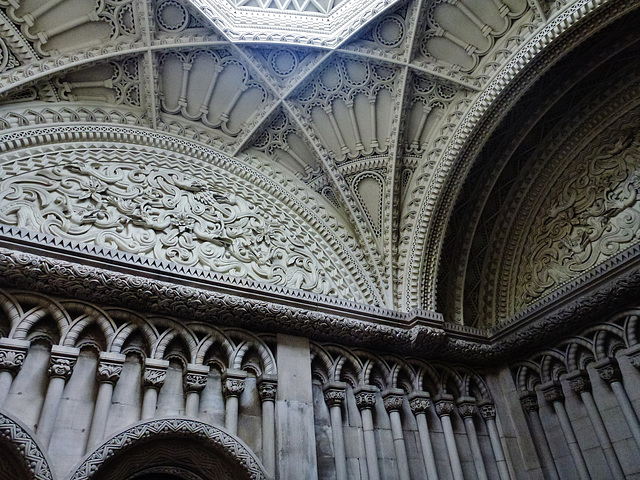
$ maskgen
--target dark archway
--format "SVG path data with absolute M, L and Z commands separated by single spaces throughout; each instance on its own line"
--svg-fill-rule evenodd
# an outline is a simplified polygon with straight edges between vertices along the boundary
M 86 458 L 72 476 L 71 480 L 238 480 L 266 480 L 268 477 L 260 463 L 247 446 L 235 437 L 221 429 L 198 421 L 183 419 L 161 419 L 140 423 L 109 439 Z

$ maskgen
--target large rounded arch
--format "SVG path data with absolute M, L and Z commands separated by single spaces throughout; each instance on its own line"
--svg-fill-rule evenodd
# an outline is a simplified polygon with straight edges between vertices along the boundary
M 142 478 L 151 473 L 161 473 L 175 478 L 188 479 L 196 478 L 201 480 L 228 479 L 265 480 L 269 478 L 260 462 L 243 442 L 224 430 L 198 421 L 184 419 L 166 418 L 139 423 L 112 437 L 87 456 L 71 476 L 71 480 L 114 480 L 134 478 Z
M 0 412 L 0 480 L 55 480 L 48 460 L 32 434 L 16 420 Z

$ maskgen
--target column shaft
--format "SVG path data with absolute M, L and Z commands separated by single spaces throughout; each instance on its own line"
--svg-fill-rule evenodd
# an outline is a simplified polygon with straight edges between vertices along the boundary
M 546 470 L 549 480 L 560 480 L 556 465 L 540 418 L 538 410 L 529 410 L 529 424 L 532 430 L 532 435 L 534 438 L 534 442 L 542 459 L 542 463 Z
M 615 381 L 611 383 L 611 387 L 617 399 L 624 416 L 639 449 L 640 447 L 640 424 L 634 409 L 630 401 L 622 383 L 619 381 Z
M 342 419 L 341 405 L 332 405 L 330 408 L 330 414 L 335 463 L 337 480 L 347 480 L 347 472 L 346 457 Z
M 0 407 L 2 407 L 9 393 L 13 380 L 13 373 L 7 370 L 2 370 L 0 373 Z
M 554 401 L 553 406 L 559 421 L 576 467 L 578 471 L 579 478 L 582 480 L 590 480 L 590 476 L 581 450 L 567 414 L 563 403 L 559 401 Z
M 438 478 L 436 467 L 435 459 L 431 442 L 426 416 L 424 413 L 419 413 L 415 415 L 421 444 L 421 448 L 424 460 L 428 480 L 437 480 Z
M 186 393 L 185 410 L 185 416 L 193 418 L 197 418 L 199 410 L 200 400 L 200 393 L 197 391 L 189 391 Z
M 154 417 L 156 409 L 158 396 L 158 390 L 153 387 L 146 387 L 144 391 L 143 397 L 143 401 L 141 417 L 142 420 L 150 419 Z
M 392 433 L 396 455 L 397 462 L 399 473 L 399 478 L 402 480 L 409 480 L 409 468 L 408 461 L 402 428 L 400 413 L 396 410 L 392 410 L 389 414 L 391 423 Z
M 454 480 L 464 480 L 462 469 L 457 449 L 453 430 L 450 417 L 447 414 L 440 417 L 444 433 L 447 450 Z
M 100 384 L 95 406 L 87 444 L 88 450 L 93 449 L 100 441 L 103 437 L 105 431 L 109 410 L 111 403 L 114 385 L 108 382 L 104 382 Z
M 377 452 L 374 433 L 372 413 L 370 409 L 362 409 L 361 413 L 363 428 L 363 432 L 369 477 L 370 480 L 380 480 Z
M 495 419 L 493 418 L 486 418 L 485 420 L 496 462 L 501 480 L 509 480 L 511 479 L 508 467 L 506 461 Z

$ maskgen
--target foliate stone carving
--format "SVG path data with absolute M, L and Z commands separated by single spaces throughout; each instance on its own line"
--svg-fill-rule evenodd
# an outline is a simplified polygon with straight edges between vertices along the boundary
M 126 252 L 149 256 L 187 266 L 194 266 L 219 273 L 334 295 L 341 291 L 325 272 L 310 249 L 287 230 L 285 225 L 265 216 L 258 207 L 240 197 L 219 179 L 207 182 L 181 172 L 144 165 L 76 162 L 5 180 L 0 187 L 7 193 L 0 202 L 4 205 L 0 218 L 5 223 L 37 229 L 55 236 L 118 249 Z
M 458 412 L 462 418 L 466 418 L 471 417 L 477 412 L 477 408 L 475 399 L 468 397 L 461 397 L 457 402 Z
M 591 392 L 591 383 L 587 373 L 582 371 L 576 371 L 578 372 L 573 372 L 567 375 L 566 378 L 568 381 L 571 388 L 575 393 L 580 394 L 584 392 Z
M 337 406 L 341 407 L 345 401 L 346 395 L 345 389 L 341 387 L 332 387 L 330 386 L 324 390 L 324 397 L 325 401 L 329 407 Z
M 152 439 L 173 438 L 189 438 L 205 442 L 205 444 L 230 461 L 238 468 L 242 469 L 251 480 L 265 480 L 269 478 L 262 468 L 259 462 L 245 445 L 229 434 L 213 426 L 193 420 L 179 419 L 164 419 L 151 421 L 139 424 L 111 438 L 90 455 L 71 476 L 71 480 L 87 480 L 93 478 L 99 471 L 106 458 L 110 458 L 135 446 L 141 441 Z
M 207 379 L 207 375 L 203 373 L 187 372 L 184 378 L 184 387 L 185 391 L 190 392 L 200 392 L 206 387 Z
M 230 397 L 234 397 L 240 396 L 244 392 L 245 386 L 245 379 L 239 379 L 227 378 L 223 384 L 223 395 L 225 398 Z
M 496 418 L 496 407 L 494 404 L 490 403 L 483 403 L 478 405 L 478 409 L 481 415 L 485 420 L 494 419 Z
M 146 367 L 144 371 L 143 378 L 145 388 L 150 388 L 159 389 L 163 386 L 166 379 L 166 375 L 167 371 L 166 368 L 160 368 Z
M 403 395 L 393 394 L 389 394 L 383 398 L 383 402 L 385 409 L 389 412 L 399 411 L 402 409 L 403 399 Z
M 453 413 L 455 406 L 452 395 L 442 395 L 434 399 L 434 403 L 436 411 L 439 417 L 449 416 Z
M 359 410 L 370 409 L 375 408 L 376 399 L 377 397 L 375 389 L 363 389 L 361 390 L 357 390 L 354 392 L 355 396 L 356 404 Z
M 26 357 L 26 353 L 27 352 L 4 346 L 0 346 L 0 371 L 7 370 L 13 373 L 17 372 L 21 368 Z
M 522 299 L 515 306 L 515 311 L 520 311 L 529 303 L 557 288 L 561 285 L 598 265 L 608 258 L 640 241 L 637 235 L 637 226 L 640 222 L 640 203 L 638 199 L 640 192 L 640 134 L 635 133 L 621 138 L 614 138 L 608 143 L 582 155 L 574 168 L 567 168 L 558 178 L 552 194 L 547 197 L 526 237 L 527 241 L 521 257 L 527 260 L 521 267 L 518 276 L 524 280 L 515 295 L 515 299 Z
M 545 400 L 551 403 L 555 403 L 558 402 L 563 403 L 565 398 L 563 392 L 561 384 L 558 382 L 548 382 L 548 383 L 541 385 L 540 388 L 544 396 Z
M 409 395 L 409 403 L 411 410 L 414 415 L 422 414 L 426 414 L 429 408 L 431 403 L 428 395 L 425 391 L 423 394 L 417 393 L 413 393 Z
M 53 475 L 51 469 L 43 452 L 31 436 L 19 425 L 9 417 L 0 412 L 0 440 L 7 440 L 1 442 L 3 447 L 8 448 L 15 453 L 18 458 L 22 459 L 22 464 L 33 480 L 53 480 Z
M 98 381 L 102 383 L 108 383 L 115 384 L 118 380 L 122 373 L 123 367 L 122 363 L 118 363 L 105 361 L 101 361 L 98 366 L 97 377 Z
M 616 382 L 620 382 L 622 379 L 622 374 L 619 368 L 617 360 L 614 358 L 606 358 L 599 361 L 594 364 L 594 367 L 598 373 L 601 379 L 604 380 L 610 384 Z
M 522 406 L 524 410 L 528 413 L 538 412 L 539 408 L 537 397 L 535 392 L 531 392 L 520 397 L 520 401 Z

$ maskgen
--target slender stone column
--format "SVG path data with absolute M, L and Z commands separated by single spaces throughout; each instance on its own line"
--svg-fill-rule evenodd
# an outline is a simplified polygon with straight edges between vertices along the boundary
M 0 408 L 4 404 L 13 382 L 13 378 L 22 366 L 27 354 L 30 342 L 26 341 L 4 338 L 0 338 Z
M 229 369 L 224 374 L 222 379 L 223 383 L 223 395 L 225 399 L 225 428 L 234 435 L 237 435 L 237 431 L 239 407 L 239 398 L 245 390 L 245 380 L 248 374 L 241 370 L 233 370 Z
M 369 480 L 380 480 L 377 451 L 375 440 L 372 410 L 375 406 L 376 400 L 376 387 L 368 385 L 357 387 L 354 391 L 357 406 L 361 414 L 366 455 Z
M 453 396 L 449 394 L 441 394 L 433 400 L 434 401 L 436 412 L 440 418 L 442 425 L 450 463 L 454 480 L 463 480 L 463 474 L 451 421 L 450 416 L 454 408 Z
M 591 478 L 584 458 L 573 429 L 569 418 L 566 412 L 564 404 L 564 396 L 560 382 L 551 381 L 539 386 L 546 400 L 551 403 L 556 413 L 568 447 L 570 451 L 581 480 L 587 480 Z
M 166 379 L 167 370 L 169 366 L 169 361 L 147 358 L 145 361 L 145 367 L 143 373 L 144 390 L 141 417 L 142 420 L 153 418 L 155 415 L 159 391 L 163 386 Z
M 559 475 L 555 463 L 539 414 L 539 407 L 536 393 L 529 391 L 521 396 L 520 401 L 524 410 L 528 415 L 530 428 L 531 428 L 535 446 L 544 467 L 550 480 L 559 480 Z
M 492 448 L 498 469 L 499 475 L 501 480 L 511 480 L 509 471 L 496 423 L 496 408 L 494 404 L 485 401 L 479 404 L 478 407 L 481 415 L 485 421 L 489 435 Z
M 608 464 L 612 479 L 624 479 L 625 477 L 620 463 L 596 404 L 593 398 L 590 381 L 587 373 L 583 371 L 577 370 L 567 375 L 566 377 L 572 390 L 579 395 L 584 404 L 591 422 Z
M 275 477 L 276 463 L 276 454 L 275 445 L 276 441 L 275 432 L 275 404 L 277 388 L 277 379 L 275 375 L 263 374 L 258 380 L 257 384 L 260 397 L 262 404 L 262 462 L 268 474 Z
M 185 403 L 185 416 L 193 418 L 197 418 L 199 413 L 200 399 L 201 392 L 205 388 L 209 371 L 209 367 L 205 365 L 193 364 L 188 364 L 186 373 L 183 380 L 183 386 L 186 398 Z
M 622 382 L 622 375 L 617 362 L 615 358 L 607 357 L 595 363 L 594 367 L 597 371 L 600 377 L 610 385 L 616 397 L 624 416 L 639 449 L 640 447 L 640 423 Z
M 390 418 L 395 451 L 400 480 L 409 480 L 410 478 L 408 459 L 404 437 L 400 412 L 403 403 L 404 391 L 400 389 L 390 389 L 383 392 L 383 398 L 384 406 L 388 413 Z
M 477 411 L 475 398 L 471 397 L 462 397 L 457 400 L 458 411 L 463 420 L 470 445 L 476 471 L 479 480 L 488 480 L 485 466 L 473 418 Z
M 343 382 L 333 382 L 328 384 L 324 388 L 324 398 L 330 410 L 330 414 L 336 474 L 337 480 L 347 480 L 347 468 L 343 426 L 342 421 L 342 406 L 346 397 L 346 384 Z
M 408 398 L 411 409 L 416 419 L 420 440 L 422 453 L 428 480 L 437 480 L 438 478 L 434 454 L 427 422 L 426 413 L 430 406 L 430 397 L 428 392 L 412 392 Z
M 67 381 L 71 375 L 79 354 L 79 349 L 55 345 L 51 349 L 50 365 L 48 371 L 50 379 L 44 402 L 37 425 L 37 432 L 44 446 L 48 447 L 55 423 L 61 398 Z
M 88 438 L 87 445 L 87 450 L 92 450 L 102 439 L 104 435 L 113 393 L 114 386 L 122 374 L 123 366 L 126 356 L 122 354 L 107 352 L 100 352 L 100 359 L 96 376 L 99 383 L 99 388 Z

